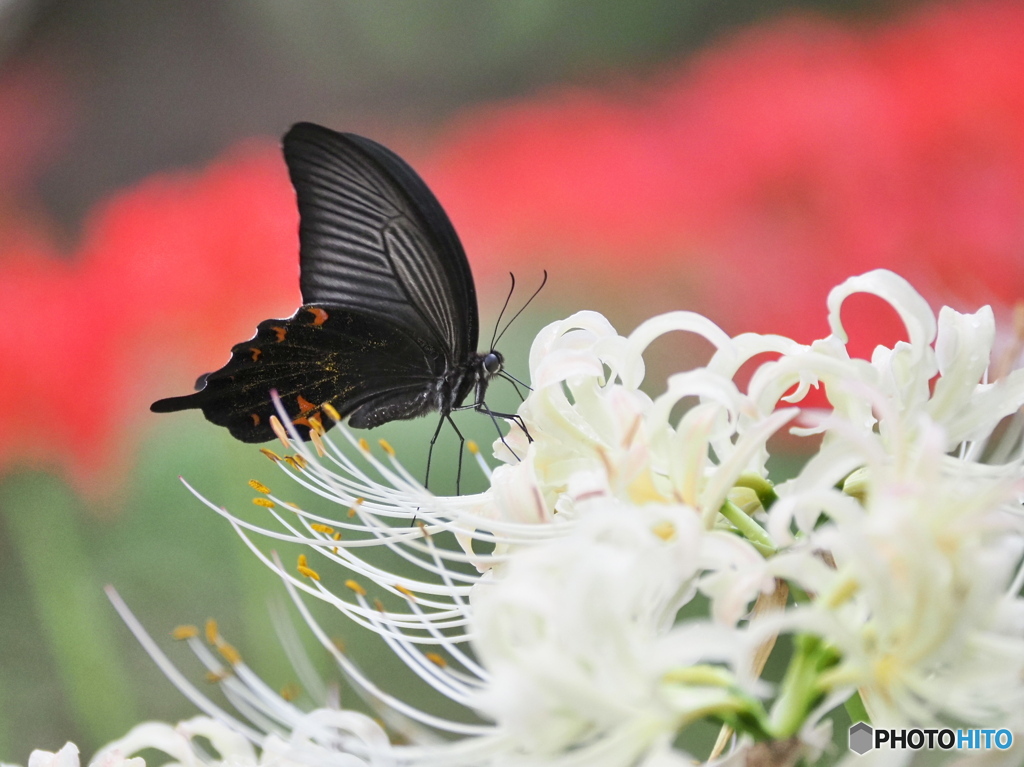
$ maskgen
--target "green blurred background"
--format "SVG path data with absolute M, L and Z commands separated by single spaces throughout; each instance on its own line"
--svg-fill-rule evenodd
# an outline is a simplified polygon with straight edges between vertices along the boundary
M 173 626 L 217 617 L 224 634 L 274 687 L 295 681 L 270 627 L 268 603 L 284 600 L 283 590 L 218 517 L 199 504 L 177 480 L 180 474 L 217 504 L 251 509 L 250 476 L 280 488 L 276 467 L 194 413 L 157 417 L 147 411 L 153 398 L 186 393 L 196 375 L 223 363 L 230 346 L 268 316 L 287 316 L 298 303 L 294 207 L 275 143 L 293 121 L 308 120 L 377 137 L 421 167 L 465 239 L 481 293 L 482 328 L 491 328 L 513 268 L 522 285 L 535 285 L 546 267 L 552 281 L 500 345 L 513 374 L 526 377 L 529 340 L 547 321 L 585 307 L 603 311 L 623 333 L 655 311 L 694 307 L 731 330 L 791 330 L 816 317 L 804 340 L 825 331 L 821 302 L 828 285 L 866 267 L 901 264 L 935 298 L 973 302 L 991 294 L 1003 310 L 1020 297 L 1022 237 L 1021 104 L 1011 61 L 987 61 L 984 35 L 1022 18 L 1009 3 L 942 4 L 853 0 L 668 0 L 287 2 L 283 0 L 0 0 L 0 602 L 0 760 L 24 764 L 30 750 L 77 741 L 85 756 L 145 718 L 175 721 L 195 714 L 144 654 L 105 601 L 101 587 L 112 583 L 171 656 L 203 683 L 184 649 L 168 638 Z M 388 653 L 323 613 L 324 620 L 385 688 L 406 688 Z M 414 475 L 422 474 L 433 419 L 381 428 Z M 667 341 L 650 368 L 651 389 L 703 350 Z M 996 85 L 980 108 L 966 96 L 939 111 L 930 87 L 979 92 L 974 79 Z M 436 452 L 435 489 L 452 492 L 455 445 L 450 433 Z M 974 50 L 957 33 L 979 40 L 977 60 L 945 59 L 940 75 L 928 62 L 933 50 Z M 467 434 L 487 446 L 494 438 L 491 423 L 470 414 L 459 420 Z M 715 185 L 756 166 L 762 175 L 727 195 Z M 659 202 L 662 186 L 692 203 Z M 491 407 L 515 407 L 511 390 Z M 578 185 L 546 198 L 567 177 Z M 465 490 L 482 487 L 470 468 Z M 871 87 L 896 98 L 874 102 Z

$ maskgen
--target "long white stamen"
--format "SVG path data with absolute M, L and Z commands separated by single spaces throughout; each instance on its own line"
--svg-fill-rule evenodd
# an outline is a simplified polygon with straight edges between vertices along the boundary
M 181 693 L 201 710 L 218 720 L 227 723 L 237 732 L 243 735 L 254 743 L 262 742 L 262 734 L 249 727 L 229 714 L 211 701 L 189 682 L 177 669 L 159 648 L 113 587 L 108 585 L 104 590 L 111 603 L 121 618 L 143 648 L 164 674 Z

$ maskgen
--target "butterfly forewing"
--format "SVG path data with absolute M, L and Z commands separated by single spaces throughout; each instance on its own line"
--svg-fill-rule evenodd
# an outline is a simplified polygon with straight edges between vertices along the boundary
M 296 124 L 284 138 L 285 158 L 297 193 L 300 212 L 301 291 L 305 303 L 341 307 L 387 317 L 412 336 L 431 342 L 447 359 L 450 368 L 461 363 L 476 347 L 479 332 L 476 299 L 468 263 L 456 233 L 439 203 L 416 173 L 395 154 L 371 140 L 306 123 Z

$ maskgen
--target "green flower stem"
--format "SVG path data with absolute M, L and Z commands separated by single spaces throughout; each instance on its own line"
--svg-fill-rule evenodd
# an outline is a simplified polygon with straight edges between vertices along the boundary
M 819 701 L 823 693 L 818 682 L 820 674 L 837 663 L 838 657 L 834 649 L 819 638 L 811 635 L 800 635 L 795 638 L 794 653 L 781 685 L 780 692 L 771 713 L 771 732 L 775 740 L 785 740 L 797 734 L 808 714 Z
M 761 741 L 770 740 L 772 736 L 769 727 L 769 718 L 761 702 L 737 688 L 730 688 L 722 699 L 710 703 L 701 709 L 690 711 L 687 720 L 694 721 L 701 718 L 725 725 L 737 733 L 750 735 L 754 740 Z M 710 687 L 717 687 L 720 685 L 714 684 Z
M 845 701 L 844 706 L 853 723 L 861 722 L 870 723 L 870 719 L 862 698 L 859 692 L 855 692 Z
M 742 487 L 752 490 L 757 496 L 761 505 L 767 512 L 778 498 L 778 497 L 771 482 L 757 474 L 749 473 L 740 476 L 736 481 L 735 486 Z
M 777 548 L 770 536 L 748 515 L 732 502 L 727 500 L 721 507 L 720 512 L 733 526 L 763 554 L 770 555 L 776 552 Z

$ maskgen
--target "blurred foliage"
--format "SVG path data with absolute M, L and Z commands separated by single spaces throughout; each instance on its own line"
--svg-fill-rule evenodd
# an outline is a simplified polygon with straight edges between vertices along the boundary
M 256 4 L 266 20 L 266 28 L 319 81 L 339 89 L 358 88 L 377 103 L 431 113 L 468 99 L 493 99 L 536 87 L 541 82 L 587 80 L 634 70 L 695 49 L 728 30 L 777 15 L 783 11 L 815 10 L 850 17 L 866 17 L 894 11 L 893 3 L 832 0 L 762 0 L 667 2 L 663 0 L 640 0 L 628 3 L 586 0 L 553 3 L 542 0 L 515 0 L 508 2 L 457 0 L 415 4 L 394 0 L 366 4 L 352 3 L 322 4 L 296 14 L 296 4 L 259 0 Z M 253 3 L 243 2 L 247 13 Z
M 811 11 L 859 21 L 877 19 L 917 4 L 918 0 L 736 0 L 637 0 L 576 0 L 554 3 L 537 0 L 435 0 L 426 4 L 391 0 L 305 3 L 294 0 L 157 0 L 141 3 L 124 0 L 21 0 L 35 11 L 34 22 L 16 45 L 8 46 L 8 67 L 28 61 L 60 62 L 77 112 L 64 139 L 64 151 L 44 173 L 38 185 L 48 207 L 69 227 L 75 227 L 97 198 L 155 171 L 209 160 L 242 135 L 281 135 L 290 123 L 303 119 L 332 124 L 340 114 L 350 129 L 373 133 L 372 126 L 434 123 L 469 103 L 521 95 L 551 83 L 584 82 L 646 72 L 660 61 L 683 56 L 733 30 L 780 14 Z

